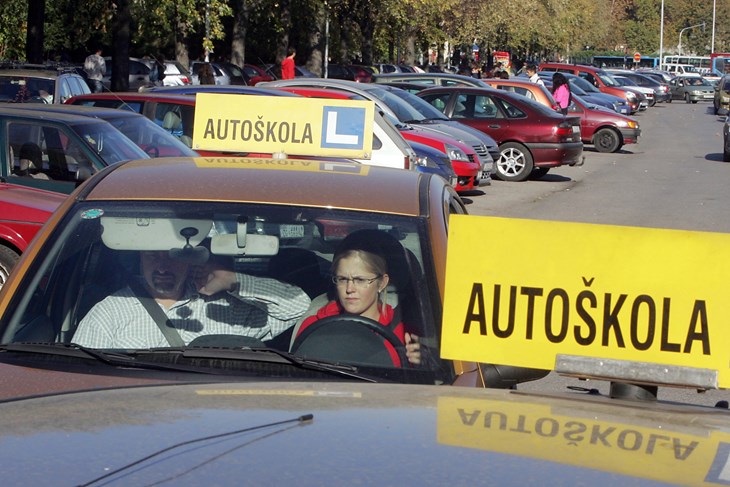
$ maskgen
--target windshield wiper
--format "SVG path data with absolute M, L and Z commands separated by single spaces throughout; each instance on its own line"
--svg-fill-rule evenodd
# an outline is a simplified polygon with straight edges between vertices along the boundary
M 318 371 L 368 382 L 377 382 L 376 379 L 359 374 L 357 367 L 344 364 L 338 364 L 302 358 L 291 353 L 271 348 L 251 348 L 233 349 L 195 347 L 183 349 L 182 355 L 187 358 L 198 358 L 261 362 L 294 365 L 304 369 Z
M 53 343 L 9 343 L 11 344 L 0 345 L 0 351 L 50 355 L 83 358 L 92 358 L 103 363 L 110 365 L 129 365 L 134 364 L 135 359 L 125 354 L 110 352 L 106 352 L 95 349 L 88 348 L 75 344 Z

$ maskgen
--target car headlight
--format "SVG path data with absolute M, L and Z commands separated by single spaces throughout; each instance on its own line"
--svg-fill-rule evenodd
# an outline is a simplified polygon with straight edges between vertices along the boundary
M 626 98 L 630 100 L 635 100 L 637 98 L 635 94 L 632 92 L 626 92 Z
M 416 159 L 415 163 L 416 165 L 424 167 L 437 168 L 439 167 L 438 163 L 430 157 L 428 156 L 418 156 Z
M 454 161 L 459 161 L 468 162 L 470 161 L 468 157 L 464 151 L 454 146 L 449 144 L 445 144 L 445 148 L 450 160 Z

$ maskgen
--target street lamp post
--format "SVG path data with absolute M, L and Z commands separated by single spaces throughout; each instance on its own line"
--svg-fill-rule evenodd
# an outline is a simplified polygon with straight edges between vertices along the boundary
M 678 53 L 680 56 L 682 53 L 682 45 L 681 41 L 682 37 L 682 33 L 687 30 L 699 27 L 705 28 L 705 24 L 703 21 L 703 23 L 688 27 L 681 29 L 679 36 Z
M 664 0 L 662 0 L 661 5 L 661 10 L 660 31 L 660 35 L 659 58 L 659 69 L 663 69 L 663 41 L 664 19 Z

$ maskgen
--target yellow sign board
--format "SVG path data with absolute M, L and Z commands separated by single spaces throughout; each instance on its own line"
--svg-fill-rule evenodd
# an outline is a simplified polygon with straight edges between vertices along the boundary
M 302 97 L 199 93 L 196 98 L 193 144 L 193 150 L 206 150 L 255 153 L 281 153 L 296 155 L 370 159 L 373 141 L 374 105 L 373 101 L 323 99 Z
M 450 218 L 444 308 L 442 354 L 445 358 L 547 369 L 553 369 L 558 355 L 601 358 L 716 371 L 719 388 L 730 387 L 730 234 L 459 215 Z M 474 259 L 474 253 L 487 247 L 492 258 Z
M 614 415 L 602 415 L 591 410 L 590 414 L 577 407 L 572 415 L 569 409 L 544 404 L 509 401 L 439 397 L 437 435 L 439 443 L 449 445 L 530 457 L 558 463 L 671 483 L 680 483 L 688 485 L 727 485 L 730 460 L 730 437 L 728 433 L 685 424 L 676 429 L 671 423 L 664 424 L 655 418 L 646 419 L 640 415 L 623 415 L 620 407 Z

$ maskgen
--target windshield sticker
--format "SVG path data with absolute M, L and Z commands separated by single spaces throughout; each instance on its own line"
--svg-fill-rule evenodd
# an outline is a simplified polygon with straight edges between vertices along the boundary
M 91 209 L 83 212 L 82 211 L 81 217 L 82 219 L 86 219 L 90 220 L 99 218 L 100 217 L 104 214 L 104 210 L 102 209 Z

